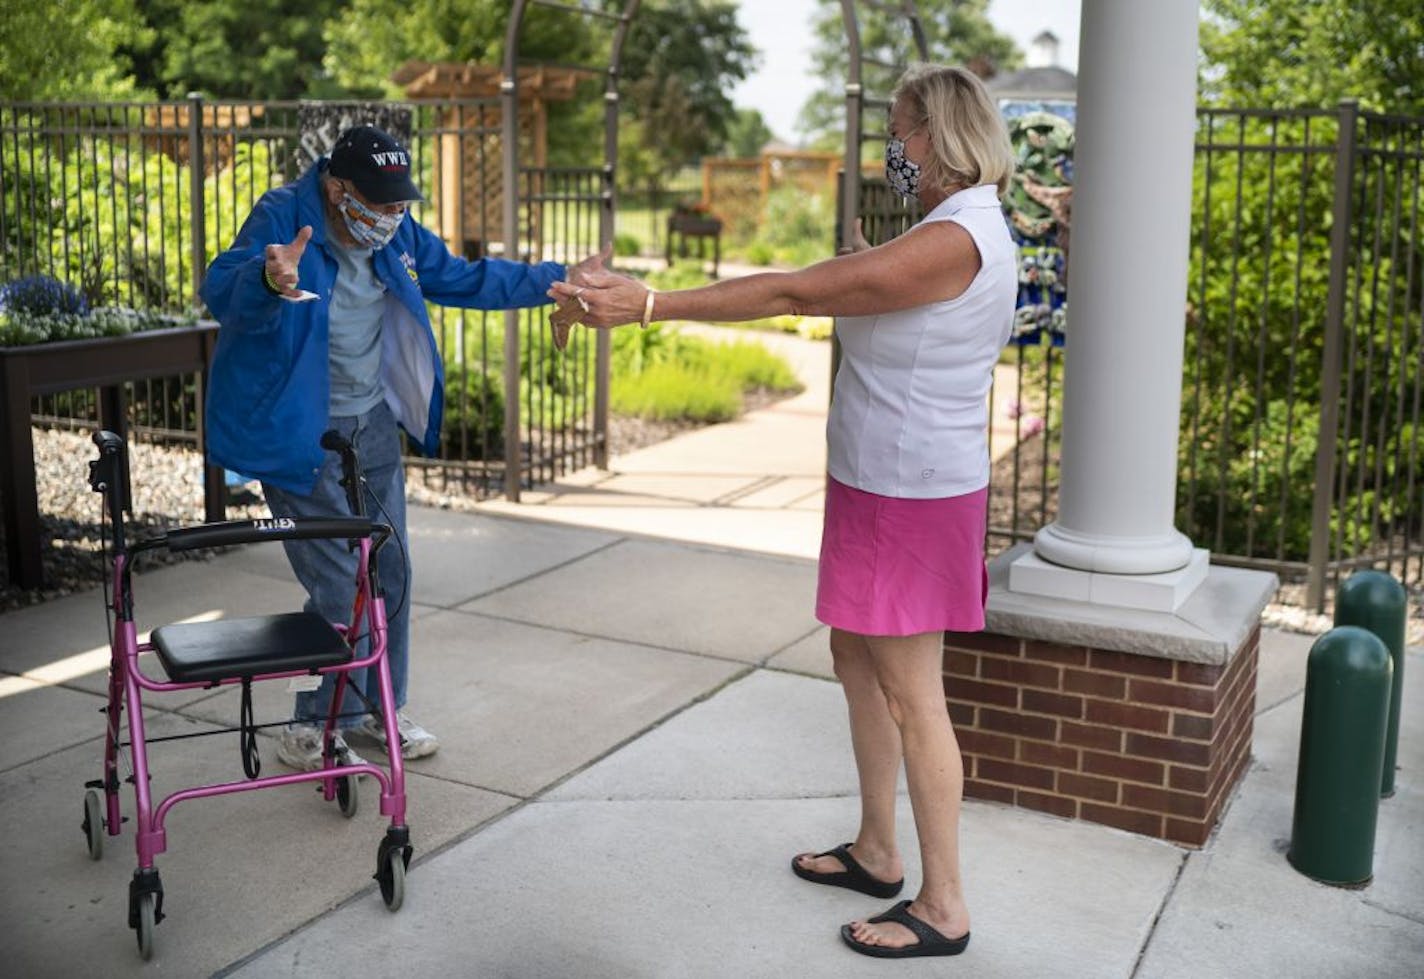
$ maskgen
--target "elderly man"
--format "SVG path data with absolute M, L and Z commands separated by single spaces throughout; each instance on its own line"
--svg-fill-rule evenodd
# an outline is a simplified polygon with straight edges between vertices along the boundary
M 391 549 L 382 574 L 390 610 L 388 651 L 397 707 L 404 707 L 407 694 L 411 595 L 400 430 L 425 455 L 437 451 L 443 404 L 443 368 L 425 302 L 477 309 L 522 308 L 545 304 L 550 284 L 602 264 L 598 255 L 568 269 L 559 263 L 459 258 L 408 212 L 422 198 L 412 179 L 409 153 L 394 137 L 368 125 L 345 130 L 328 157 L 318 161 L 298 181 L 263 194 L 232 244 L 211 264 L 201 295 L 220 325 L 207 399 L 209 461 L 260 481 L 273 517 L 310 517 L 348 514 L 337 458 L 320 447 L 321 434 L 333 428 L 354 443 L 363 462 L 368 513 L 394 527 L 403 547 Z M 355 555 L 337 541 L 290 541 L 285 544 L 291 566 L 309 595 L 307 606 L 332 621 L 345 621 L 353 598 Z M 310 770 L 322 765 L 322 727 L 333 694 L 334 678 L 328 675 L 317 689 L 297 693 L 294 716 L 280 738 L 278 757 L 285 765 Z M 382 725 L 353 693 L 344 699 L 336 749 L 343 763 L 359 763 L 346 736 L 388 748 Z M 435 736 L 398 710 L 402 756 L 411 759 L 428 756 L 439 748 Z M 352 680 L 371 705 L 379 702 L 375 670 Z

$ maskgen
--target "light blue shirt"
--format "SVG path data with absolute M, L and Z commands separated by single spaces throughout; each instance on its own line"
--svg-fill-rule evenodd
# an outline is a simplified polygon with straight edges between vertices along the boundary
M 330 416 L 351 416 L 363 414 L 377 406 L 384 398 L 381 370 L 381 340 L 386 288 L 376 275 L 372 263 L 373 248 L 344 248 L 329 231 L 327 238 L 329 248 L 339 267 L 332 289 L 329 313 Z

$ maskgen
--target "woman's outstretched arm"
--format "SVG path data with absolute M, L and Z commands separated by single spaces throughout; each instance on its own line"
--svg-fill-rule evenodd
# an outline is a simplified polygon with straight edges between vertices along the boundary
M 942 221 L 920 226 L 882 246 L 826 260 L 796 271 L 760 273 L 692 289 L 653 294 L 652 320 L 682 319 L 716 321 L 740 321 L 784 314 L 852 316 L 889 312 L 956 297 L 966 289 L 978 271 L 981 259 L 968 231 L 954 222 Z M 549 294 L 559 300 L 581 301 L 589 308 L 579 319 L 588 326 L 607 327 L 643 321 L 650 291 L 641 281 L 603 271 L 588 276 L 584 284 L 555 283 Z

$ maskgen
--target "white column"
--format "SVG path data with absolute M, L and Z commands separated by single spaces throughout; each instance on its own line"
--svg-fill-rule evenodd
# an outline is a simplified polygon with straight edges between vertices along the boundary
M 1054 565 L 1097 575 L 1158 575 L 1193 567 L 1197 581 L 1205 574 L 1206 555 L 1173 526 L 1191 208 L 1198 0 L 1084 0 L 1082 9 L 1071 264 L 1058 521 L 1040 530 L 1033 545 L 1040 567 L 1011 581 L 1010 589 L 1030 591 Z M 1064 592 L 1056 585 L 1043 594 Z

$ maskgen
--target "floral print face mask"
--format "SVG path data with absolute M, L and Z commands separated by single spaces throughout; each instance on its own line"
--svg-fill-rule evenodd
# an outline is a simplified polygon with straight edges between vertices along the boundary
M 347 192 L 338 206 L 347 230 L 358 245 L 364 248 L 380 249 L 392 239 L 405 216 L 405 212 L 391 213 L 380 212 L 366 206 Z
M 895 192 L 903 197 L 912 197 L 917 196 L 921 167 L 910 160 L 905 156 L 905 143 L 902 139 L 891 137 L 886 141 L 885 158 L 885 172 L 888 183 Z

